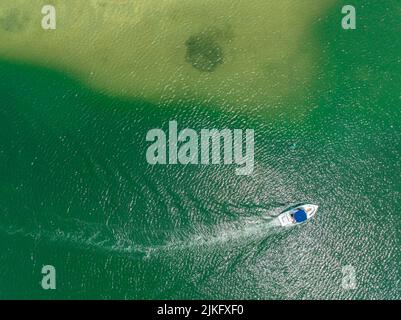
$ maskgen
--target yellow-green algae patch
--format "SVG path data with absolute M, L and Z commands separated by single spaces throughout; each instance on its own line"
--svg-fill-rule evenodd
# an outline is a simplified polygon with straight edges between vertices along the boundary
M 156 103 L 173 102 L 179 100 L 191 100 L 215 103 L 232 108 L 268 107 L 289 96 L 301 95 L 314 78 L 314 60 L 318 47 L 311 36 L 313 23 L 323 16 L 333 0 L 169 0 L 51 0 L 1 0 L 0 5 L 0 58 L 14 59 L 52 67 L 71 73 L 89 85 L 112 95 L 143 98 Z M 57 11 L 57 30 L 46 31 L 41 28 L 42 5 L 53 4 Z

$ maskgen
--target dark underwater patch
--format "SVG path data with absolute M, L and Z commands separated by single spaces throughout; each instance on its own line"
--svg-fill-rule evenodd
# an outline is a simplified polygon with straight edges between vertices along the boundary
M 20 32 L 26 29 L 28 21 L 29 21 L 29 17 L 18 9 L 14 8 L 7 11 L 2 15 L 0 17 L 0 28 L 8 32 Z
M 223 49 L 215 39 L 215 37 L 204 33 L 200 33 L 189 37 L 185 44 L 187 48 L 186 55 L 186 61 L 194 67 L 200 71 L 205 72 L 212 72 L 220 65 L 224 62 L 224 58 Z

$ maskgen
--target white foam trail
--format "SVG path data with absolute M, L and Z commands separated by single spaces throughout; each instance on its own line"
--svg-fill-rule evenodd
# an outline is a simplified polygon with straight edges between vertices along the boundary
M 249 239 L 258 240 L 268 237 L 279 225 L 278 219 L 267 215 L 263 217 L 247 217 L 231 222 L 223 223 L 216 226 L 209 227 L 205 226 L 199 226 L 195 232 L 179 234 L 174 235 L 170 240 L 163 244 L 155 245 L 144 245 L 136 244 L 128 239 L 122 239 L 125 241 L 117 241 L 115 237 L 110 237 L 110 233 L 105 233 L 105 226 L 100 224 L 96 227 L 86 228 L 82 225 L 79 231 L 49 230 L 40 229 L 38 230 L 29 230 L 15 226 L 4 227 L 0 227 L 0 231 L 11 236 L 18 235 L 31 238 L 35 240 L 42 239 L 52 242 L 66 243 L 75 247 L 97 250 L 107 253 L 138 254 L 142 257 L 148 258 L 155 254 L 161 253 L 166 251 L 185 250 L 197 247 L 210 247 L 248 241 Z
M 173 238 L 165 245 L 161 248 L 171 250 L 187 249 L 193 247 L 223 245 L 234 242 L 249 240 L 250 237 L 253 240 L 259 240 L 271 235 L 273 230 L 280 225 L 278 219 L 267 216 L 266 217 L 245 218 L 240 221 L 228 223 L 224 223 L 214 227 L 212 231 L 205 231 L 203 230 L 197 234 L 196 233 L 191 235 L 187 238 Z

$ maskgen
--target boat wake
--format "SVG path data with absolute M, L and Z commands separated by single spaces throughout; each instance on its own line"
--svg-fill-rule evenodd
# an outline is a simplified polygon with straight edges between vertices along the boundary
M 119 232 L 117 228 L 111 228 L 105 225 L 98 223 L 90 223 L 79 221 L 74 222 L 74 227 L 69 230 L 37 228 L 39 227 L 0 226 L 0 233 L 10 236 L 21 236 L 25 238 L 29 238 L 35 241 L 58 243 L 76 248 L 99 251 L 108 254 L 112 253 L 129 255 L 133 258 L 147 258 L 167 251 L 188 250 L 192 248 L 211 248 L 219 246 L 231 246 L 235 244 L 245 243 L 249 241 L 255 241 L 262 240 L 280 230 L 280 225 L 278 219 L 269 215 L 262 215 L 264 216 L 243 217 L 234 221 L 225 222 L 212 226 L 200 225 L 195 227 L 190 230 L 178 230 L 164 242 L 160 244 L 150 245 L 144 245 L 136 243 L 132 240 L 123 232 Z

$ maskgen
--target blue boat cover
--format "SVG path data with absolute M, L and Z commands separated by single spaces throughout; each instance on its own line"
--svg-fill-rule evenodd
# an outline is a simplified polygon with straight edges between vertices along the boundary
M 299 223 L 303 222 L 307 220 L 307 215 L 305 211 L 300 209 L 299 209 L 295 212 L 294 212 L 293 216 L 296 222 Z

